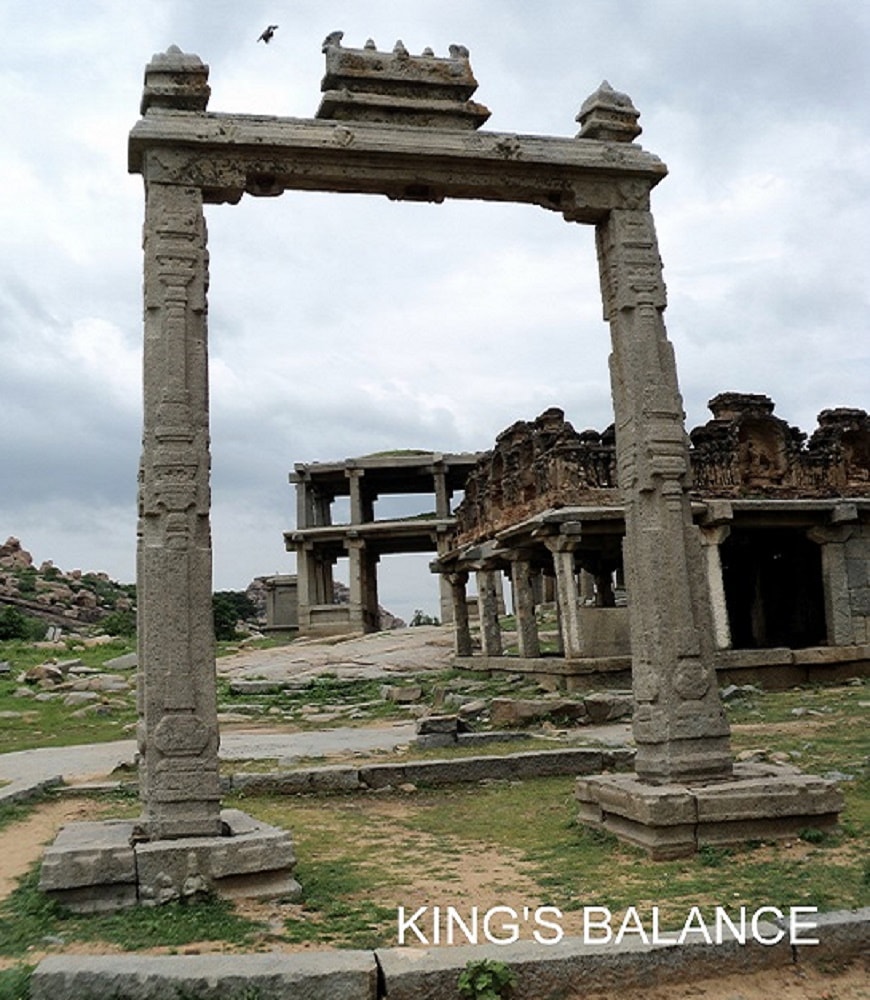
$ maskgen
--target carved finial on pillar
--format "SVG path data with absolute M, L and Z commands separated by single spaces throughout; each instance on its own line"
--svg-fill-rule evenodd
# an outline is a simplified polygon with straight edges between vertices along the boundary
M 575 120 L 582 124 L 578 138 L 628 143 L 633 141 L 643 130 L 637 123 L 639 113 L 628 95 L 614 90 L 605 79 L 600 86 L 583 104 Z
M 341 48 L 341 41 L 344 35 L 344 31 L 336 30 L 327 35 L 322 44 L 322 52 L 325 53 L 332 48 Z
M 143 94 L 139 111 L 143 115 L 152 108 L 193 111 L 205 111 L 210 95 L 208 83 L 209 67 L 195 54 L 182 52 L 178 46 L 173 45 L 164 53 L 154 54 L 145 71 Z

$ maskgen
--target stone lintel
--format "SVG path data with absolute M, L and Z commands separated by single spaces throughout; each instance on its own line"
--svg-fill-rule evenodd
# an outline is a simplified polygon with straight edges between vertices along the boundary
M 692 855 L 702 844 L 731 844 L 753 839 L 779 839 L 796 836 L 803 828 L 830 829 L 836 827 L 844 798 L 834 781 L 769 765 L 735 764 L 733 777 L 729 780 L 692 784 L 649 785 L 639 780 L 636 775 L 606 774 L 578 778 L 575 791 L 581 821 L 643 848 L 654 861 Z
M 563 214 L 568 220 L 595 223 L 617 208 L 648 209 L 650 191 L 668 172 L 661 159 L 635 146 L 566 138 L 452 129 L 396 127 L 375 123 L 225 114 L 179 113 L 144 116 L 134 127 L 129 138 L 129 171 L 147 176 L 149 180 L 200 188 L 207 202 L 238 201 L 242 194 L 275 195 L 287 190 L 347 191 L 384 194 L 393 199 L 440 201 L 447 197 L 537 204 Z

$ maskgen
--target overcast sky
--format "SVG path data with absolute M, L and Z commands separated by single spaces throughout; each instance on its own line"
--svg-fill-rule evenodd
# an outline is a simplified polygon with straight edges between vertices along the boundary
M 126 174 L 126 137 L 138 116 L 143 70 L 152 55 L 175 43 L 210 64 L 211 110 L 312 117 L 319 103 L 325 34 L 341 28 L 346 47 L 361 47 L 369 36 L 388 51 L 400 37 L 412 53 L 465 44 L 494 131 L 573 136 L 578 108 L 603 79 L 631 95 L 641 114 L 641 145 L 665 160 L 671 172 L 652 194 L 669 295 L 666 323 L 675 350 L 689 428 L 708 420 L 707 399 L 724 390 L 767 393 L 781 417 L 811 433 L 819 410 L 840 404 L 870 409 L 870 280 L 870 5 L 863 0 L 299 0 L 111 0 L 6 1 L 0 8 L 0 537 L 17 535 L 37 560 L 134 579 L 136 474 L 141 435 L 141 177 Z M 296 461 L 329 461 L 391 448 L 485 450 L 504 427 L 558 405 L 577 428 L 604 428 L 612 419 L 607 368 L 609 333 L 602 319 L 592 231 L 537 207 L 473 203 L 405 204 L 367 196 L 291 193 L 207 209 L 211 258 L 210 326 L 215 588 L 242 589 L 255 576 L 295 570 L 281 534 L 294 526 L 295 502 L 286 476 Z M 437 610 L 435 583 L 421 566 L 387 558 L 381 565 L 381 603 L 400 614 Z M 270 46 L 255 41 L 269 22 L 280 25 Z

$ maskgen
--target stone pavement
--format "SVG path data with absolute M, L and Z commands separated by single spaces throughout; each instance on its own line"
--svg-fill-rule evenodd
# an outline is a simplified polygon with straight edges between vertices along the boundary
M 305 732 L 226 732 L 221 735 L 220 757 L 225 760 L 318 757 L 348 752 L 390 749 L 409 742 L 416 735 L 415 722 L 403 723 L 373 727 L 351 727 Z M 133 763 L 137 743 L 133 739 L 90 745 L 39 748 L 0 755 L 0 781 L 10 782 L 0 789 L 0 802 L 13 799 L 59 778 L 68 781 L 90 777 L 106 777 L 119 765 Z
M 450 669 L 453 665 L 453 636 L 451 628 L 421 626 L 352 637 L 336 637 L 331 641 L 320 639 L 297 639 L 292 644 L 259 650 L 245 650 L 218 659 L 216 665 L 218 676 L 227 679 L 258 679 L 278 681 L 310 680 L 325 673 L 344 680 L 388 680 L 397 674 Z
M 398 722 L 369 727 L 344 727 L 303 732 L 282 732 L 253 730 L 225 732 L 221 735 L 220 759 L 228 760 L 278 759 L 280 766 L 289 766 L 294 759 L 305 757 L 324 757 L 346 753 L 388 750 L 407 744 L 416 737 L 416 722 Z M 65 781 L 69 782 L 89 778 L 107 778 L 118 765 L 132 765 L 136 749 L 135 739 L 97 744 L 33 749 L 0 755 L 0 781 L 10 782 L 0 788 L 0 803 L 22 797 L 39 788 Z M 630 740 L 630 725 L 623 722 L 583 728 L 583 742 L 611 747 L 625 746 Z M 559 749 L 562 743 L 542 743 L 542 748 Z

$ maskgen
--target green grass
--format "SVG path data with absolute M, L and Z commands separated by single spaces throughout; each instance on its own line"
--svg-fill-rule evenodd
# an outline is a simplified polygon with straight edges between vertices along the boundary
M 0 953 L 21 961 L 48 936 L 66 941 L 108 941 L 132 950 L 159 945 L 174 948 L 196 940 L 222 941 L 238 949 L 291 942 L 359 948 L 396 944 L 397 907 L 430 904 L 485 907 L 503 903 L 512 891 L 523 891 L 527 904 L 558 906 L 568 918 L 584 905 L 607 906 L 616 914 L 628 907 L 660 906 L 663 926 L 678 926 L 690 906 L 817 906 L 821 911 L 870 905 L 870 863 L 866 860 L 870 820 L 870 776 L 867 759 L 866 686 L 760 694 L 728 710 L 740 719 L 732 735 L 735 751 L 756 748 L 787 753 L 811 774 L 835 770 L 854 777 L 842 783 L 846 803 L 839 832 L 825 835 L 810 827 L 792 841 L 703 848 L 694 858 L 652 863 L 638 850 L 577 823 L 572 777 L 470 785 L 405 794 L 361 793 L 323 797 L 238 797 L 226 802 L 292 832 L 304 897 L 300 904 L 282 906 L 283 928 L 266 930 L 258 921 L 242 919 L 229 904 L 212 901 L 193 906 L 130 911 L 112 916 L 70 916 L 39 894 L 33 872 L 0 907 Z M 0 825 L 25 820 L 31 807 L 14 807 L 0 814 Z M 104 812 L 134 809 L 132 804 L 103 799 L 93 806 Z M 813 707 L 820 715 L 793 715 L 794 707 Z M 488 859 L 500 859 L 501 866 L 487 874 Z
M 113 914 L 73 915 L 38 889 L 39 871 L 35 866 L 20 882 L 12 894 L 0 903 L 0 954 L 17 957 L 26 955 L 29 950 L 46 947 L 46 941 L 99 941 L 120 946 L 125 950 L 134 951 L 158 946 L 172 948 L 198 941 L 220 941 L 237 946 L 250 945 L 262 930 L 261 926 L 236 914 L 230 901 L 215 899 L 198 900 L 187 904 L 173 903 L 153 908 L 139 907 Z
M 29 995 L 29 985 L 34 966 L 20 964 L 8 969 L 0 971 L 0 1000 L 25 1000 Z
M 0 712 L 21 712 L 18 718 L 4 718 L 0 730 L 0 754 L 42 746 L 59 746 L 101 742 L 126 738 L 131 734 L 128 729 L 136 720 L 134 696 L 109 694 L 103 697 L 100 712 L 77 716 L 73 714 L 75 709 L 63 705 L 61 699 L 38 702 L 34 696 L 41 690 L 33 686 L 31 697 L 16 696 L 18 688 L 30 686 L 18 684 L 18 676 L 30 667 L 52 660 L 60 661 L 78 659 L 86 666 L 100 670 L 106 661 L 129 652 L 135 648 L 131 641 L 118 638 L 105 645 L 88 648 L 69 640 L 61 650 L 38 649 L 32 644 L 17 640 L 0 642 L 0 659 L 10 662 L 11 673 L 0 677 Z M 133 675 L 128 671 L 123 674 L 128 679 Z

